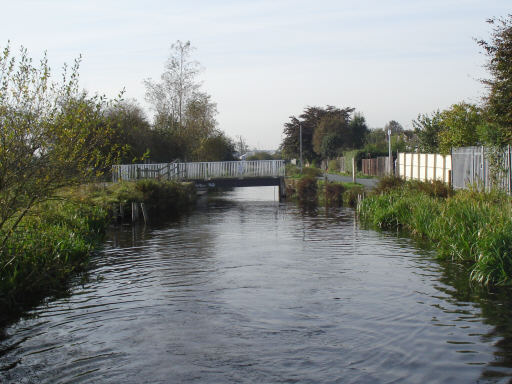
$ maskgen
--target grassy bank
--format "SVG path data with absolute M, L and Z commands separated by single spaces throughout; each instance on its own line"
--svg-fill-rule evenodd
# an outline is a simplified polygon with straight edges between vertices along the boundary
M 364 188 L 360 184 L 349 182 L 329 182 L 317 178 L 323 174 L 318 168 L 304 168 L 302 175 L 297 172 L 291 173 L 291 176 L 287 176 L 286 182 L 287 193 L 287 198 L 296 201 L 301 205 L 313 205 L 340 206 L 345 205 L 355 207 L 357 203 L 358 196 L 363 194 Z M 289 174 L 287 169 L 287 175 Z
M 131 202 L 145 202 L 151 218 L 173 215 L 189 208 L 195 199 L 194 185 L 143 180 L 138 182 L 113 184 L 109 186 L 100 185 L 84 186 L 63 191 L 59 198 L 40 204 L 28 215 L 22 221 L 17 229 L 8 239 L 0 256 L 0 324 L 28 306 L 36 304 L 43 297 L 57 293 L 65 289 L 69 277 L 86 267 L 90 253 L 102 240 L 105 230 L 114 216 L 114 209 L 120 205 L 124 206 L 128 216 Z
M 512 204 L 510 198 L 497 192 L 483 193 L 476 191 L 459 191 L 455 193 L 441 183 L 404 182 L 387 177 L 380 185 L 375 194 L 364 199 L 359 207 L 359 213 L 362 220 L 377 228 L 390 230 L 401 229 L 415 237 L 427 240 L 435 248 L 440 259 L 449 260 L 466 265 L 469 271 L 471 280 L 477 283 L 490 286 L 497 285 L 510 285 L 512 281 Z

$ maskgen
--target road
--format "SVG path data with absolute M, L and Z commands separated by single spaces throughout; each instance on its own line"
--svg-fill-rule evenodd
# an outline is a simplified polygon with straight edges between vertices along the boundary
M 367 188 L 371 189 L 375 187 L 379 180 L 378 178 L 367 179 L 365 178 L 358 178 L 357 177 L 356 182 L 362 185 L 366 188 Z M 336 182 L 352 182 L 352 177 L 350 176 L 345 176 L 334 174 L 326 174 L 329 181 Z

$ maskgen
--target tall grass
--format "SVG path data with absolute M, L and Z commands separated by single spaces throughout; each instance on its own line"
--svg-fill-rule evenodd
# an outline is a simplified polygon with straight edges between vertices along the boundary
M 102 239 L 105 229 L 109 225 L 115 206 L 124 205 L 128 214 L 130 202 L 145 202 L 151 217 L 164 215 L 169 216 L 184 210 L 194 202 L 196 196 L 193 185 L 149 180 L 142 180 L 137 182 L 120 183 L 107 186 L 98 184 L 73 189 L 63 190 L 59 199 L 48 201 L 37 206 L 31 215 L 26 216 L 9 239 L 0 255 L 0 323 L 4 322 L 9 316 L 28 306 L 36 303 L 43 297 L 62 290 L 71 276 L 85 267 L 90 253 Z
M 386 229 L 401 229 L 416 237 L 428 240 L 436 249 L 438 258 L 466 264 L 470 267 L 472 281 L 485 285 L 510 285 L 512 281 L 512 206 L 510 198 L 497 192 L 489 194 L 473 191 L 460 191 L 456 193 L 445 187 L 432 183 L 407 182 L 365 198 L 359 208 L 359 214 L 362 220 L 375 227 Z
M 32 215 L 25 217 L 18 228 L 8 240 L 3 251 L 0 255 L 0 321 L 4 320 L 10 313 L 35 302 L 43 296 L 62 289 L 64 283 L 69 276 L 84 266 L 85 258 L 101 239 L 108 221 L 108 213 L 102 208 L 84 204 L 79 204 L 66 201 L 50 201 L 37 206 Z

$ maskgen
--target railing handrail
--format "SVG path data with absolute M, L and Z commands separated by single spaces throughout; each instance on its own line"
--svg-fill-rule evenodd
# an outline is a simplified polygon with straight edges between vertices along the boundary
M 233 178 L 256 177 L 285 177 L 285 171 L 284 160 L 242 160 L 240 161 L 208 162 L 168 163 L 144 164 L 134 164 L 114 165 L 112 168 L 112 178 L 114 182 L 121 180 L 131 180 L 141 178 L 141 173 L 145 173 L 143 178 L 159 178 L 166 177 L 170 180 L 208 180 L 214 178 Z M 163 169 L 167 171 L 162 174 Z

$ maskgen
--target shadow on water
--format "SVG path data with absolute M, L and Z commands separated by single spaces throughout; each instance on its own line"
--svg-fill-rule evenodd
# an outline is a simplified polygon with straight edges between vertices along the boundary
M 489 361 L 487 366 L 482 371 L 481 379 L 510 378 L 512 366 L 512 296 L 510 288 L 501 287 L 489 289 L 471 284 L 468 278 L 468 267 L 447 262 L 441 262 L 441 275 L 440 281 L 442 285 L 435 287 L 442 293 L 450 297 L 449 301 L 455 305 L 460 305 L 460 313 L 465 316 L 470 314 L 464 310 L 464 303 L 474 303 L 481 312 L 482 321 L 493 327 L 490 331 L 479 336 L 483 342 L 492 343 L 495 348 L 493 361 Z M 512 378 L 508 382 L 512 383 Z

